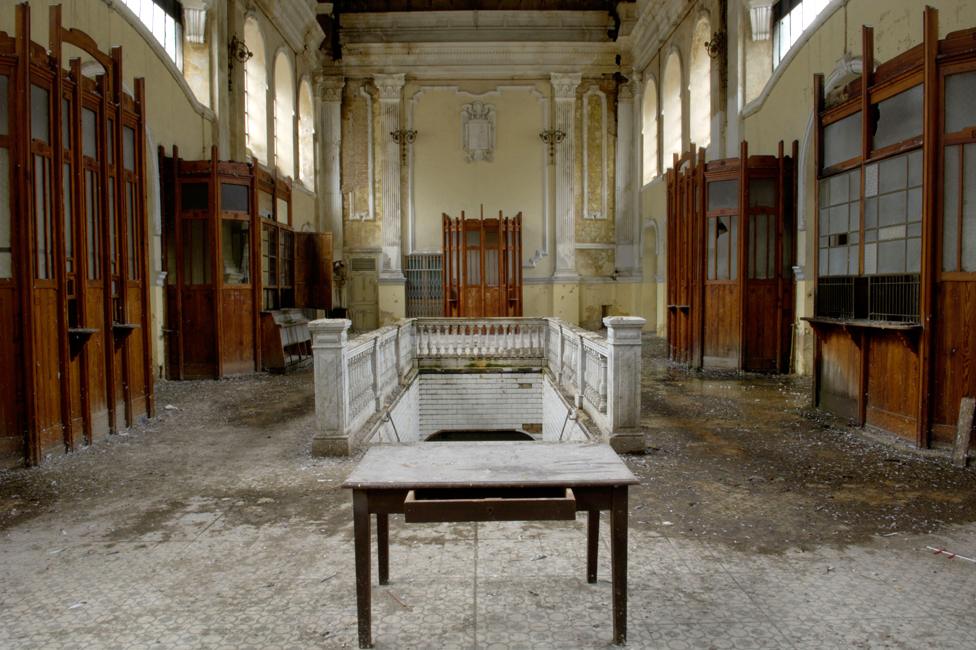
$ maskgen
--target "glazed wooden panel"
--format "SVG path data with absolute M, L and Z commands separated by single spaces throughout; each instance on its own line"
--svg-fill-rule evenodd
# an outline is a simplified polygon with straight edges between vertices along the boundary
M 22 363 L 17 324 L 16 294 L 12 281 L 0 281 L 0 330 L 11 335 L 0 337 L 0 467 L 22 463 L 24 459 L 24 438 L 18 406 L 22 392 L 20 368 Z
M 80 352 L 76 353 L 72 351 L 68 364 L 69 396 L 72 440 L 68 441 L 72 448 L 84 446 L 86 437 L 82 397 L 82 365 Z
M 914 441 L 916 422 L 915 411 L 918 399 L 918 354 L 902 336 L 889 332 L 873 331 L 865 339 L 867 363 L 866 423 L 900 435 Z
M 818 344 L 820 348 L 820 360 L 817 405 L 843 417 L 856 418 L 858 414 L 858 402 L 857 398 L 860 373 L 860 352 L 849 334 L 841 330 L 828 330 L 818 337 Z
M 932 432 L 935 439 L 941 442 L 954 442 L 961 397 L 976 396 L 976 325 L 973 320 L 976 313 L 976 282 L 960 281 L 943 281 L 938 284 L 936 299 L 936 313 L 946 315 L 936 322 L 933 378 L 932 385 Z
M 181 331 L 177 314 L 177 305 L 178 289 L 173 285 L 166 285 L 165 290 L 165 321 L 164 332 L 166 365 L 166 376 L 171 379 L 181 379 L 180 372 L 180 355 L 179 351 Z
M 252 319 L 249 317 L 253 308 L 253 291 L 249 285 L 238 288 L 230 288 L 226 286 L 221 290 L 223 315 L 225 315 L 221 335 L 221 350 L 224 376 L 238 374 L 251 373 L 256 370 L 253 350 L 255 333 Z
M 704 312 L 705 316 L 704 331 L 704 366 L 737 368 L 740 350 L 739 329 L 730 325 L 730 323 L 739 323 L 740 301 L 739 285 L 732 283 L 706 283 L 705 290 Z
M 745 298 L 746 304 L 744 354 L 744 368 L 749 371 L 768 372 L 777 370 L 777 352 L 780 342 L 779 319 L 777 297 L 779 292 L 776 281 L 749 280 Z
M 53 286 L 35 286 L 33 293 L 33 325 L 35 380 L 34 390 L 37 409 L 36 431 L 39 448 L 42 453 L 63 452 L 64 448 L 61 403 L 61 391 L 58 329 L 56 326 L 59 301 L 57 291 Z
M 184 360 L 184 377 L 189 378 L 212 378 L 216 376 L 216 353 L 214 344 L 213 291 L 210 287 L 187 287 L 183 289 L 181 328 Z

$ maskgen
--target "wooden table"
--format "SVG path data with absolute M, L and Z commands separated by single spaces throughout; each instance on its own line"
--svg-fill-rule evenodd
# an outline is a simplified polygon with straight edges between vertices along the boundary
M 587 443 L 503 442 L 431 442 L 408 445 L 372 446 L 341 487 L 353 490 L 353 504 L 359 647 L 372 648 L 371 607 L 370 513 L 376 515 L 379 585 L 389 583 L 388 514 L 403 513 L 406 522 L 459 522 L 575 519 L 576 511 L 587 511 L 587 581 L 596 583 L 600 510 L 610 510 L 613 620 L 613 643 L 622 644 L 626 642 L 628 487 L 639 482 L 608 445 Z

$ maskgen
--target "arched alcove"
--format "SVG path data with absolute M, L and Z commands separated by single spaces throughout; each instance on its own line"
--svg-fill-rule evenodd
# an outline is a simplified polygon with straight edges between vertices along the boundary
M 284 51 L 279 51 L 275 58 L 274 69 L 274 106 L 275 166 L 280 173 L 288 177 L 295 177 L 295 170 L 294 134 L 295 128 L 295 98 L 294 83 L 291 63 Z
M 681 62 L 679 53 L 675 50 L 670 53 L 665 66 L 662 87 L 662 151 L 664 167 L 670 167 L 675 154 L 681 155 L 682 147 L 682 83 Z
M 645 85 L 642 103 L 642 136 L 643 184 L 646 184 L 658 176 L 660 172 L 658 154 L 658 111 L 657 84 L 653 78 L 649 78 Z
M 697 147 L 707 147 L 711 139 L 711 61 L 704 44 L 709 40 L 711 28 L 707 17 L 703 17 L 696 25 L 693 34 L 690 54 L 689 95 L 689 140 Z
M 248 17 L 244 26 L 244 38 L 246 47 L 252 54 L 245 64 L 245 140 L 248 151 L 261 162 L 266 164 L 268 160 L 267 96 L 268 92 L 267 75 L 267 62 L 263 36 L 256 20 Z

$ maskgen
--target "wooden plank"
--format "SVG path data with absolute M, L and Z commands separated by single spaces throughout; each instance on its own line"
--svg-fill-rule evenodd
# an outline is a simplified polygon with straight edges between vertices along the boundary
M 484 442 L 462 443 L 443 442 L 435 444 L 420 443 L 405 445 L 371 447 L 344 483 L 343 488 L 369 488 L 378 489 L 500 486 L 504 487 L 602 485 L 631 485 L 639 482 L 609 445 L 592 443 L 502 442 Z
M 353 493 L 354 540 L 359 648 L 372 648 L 371 631 L 371 572 L 369 498 L 367 492 L 356 489 Z
M 588 512 L 587 529 L 587 582 L 592 584 L 597 582 L 598 566 L 599 532 L 600 514 L 600 510 L 591 510 Z
M 628 501 L 628 489 L 626 485 L 613 488 L 611 516 L 611 556 L 613 623 L 613 641 L 617 646 L 626 644 L 627 612 L 627 569 Z
M 960 402 L 959 414 L 953 458 L 953 463 L 958 466 L 965 467 L 968 462 L 968 456 L 973 436 L 974 420 L 974 411 L 976 411 L 976 400 L 972 397 L 964 397 Z
M 481 490 L 459 489 L 444 491 L 437 490 L 433 498 L 424 498 L 424 490 L 410 490 L 404 501 L 404 518 L 407 523 L 430 523 L 486 521 L 534 521 L 575 520 L 576 500 L 570 488 L 553 490 L 558 496 L 547 497 L 533 495 L 539 488 L 523 488 L 514 490 L 504 490 L 505 495 L 491 495 L 500 491 L 496 489 L 483 494 L 476 494 Z

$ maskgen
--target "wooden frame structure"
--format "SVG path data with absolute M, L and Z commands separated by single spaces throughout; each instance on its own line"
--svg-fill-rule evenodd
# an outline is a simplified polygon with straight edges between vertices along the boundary
M 262 327 L 276 327 L 276 318 L 264 318 L 263 313 L 298 307 L 331 309 L 331 233 L 296 233 L 292 227 L 291 183 L 263 169 L 256 160 L 249 163 L 218 160 L 216 147 L 208 160 L 192 161 L 180 159 L 177 147 L 168 158 L 161 146 L 159 152 L 164 200 L 163 248 L 165 252 L 166 284 L 167 375 L 174 379 L 219 377 L 254 372 L 262 368 Z
M 855 421 L 903 436 L 921 447 L 952 441 L 962 397 L 976 395 L 976 340 L 972 333 L 972 314 L 976 312 L 976 204 L 969 197 L 976 187 L 963 170 L 976 163 L 976 108 L 971 99 L 976 90 L 976 29 L 957 31 L 939 41 L 936 9 L 925 9 L 923 43 L 875 67 L 872 28 L 863 27 L 863 76 L 825 96 L 823 76 L 815 76 L 816 156 L 819 183 L 814 234 L 815 317 L 808 319 L 816 332 L 814 404 Z
M 443 283 L 444 317 L 522 317 L 522 299 L 521 234 L 522 216 L 521 212 L 512 218 L 505 218 L 500 211 L 497 219 L 466 219 L 463 210 L 459 218 L 453 218 L 446 214 L 442 214 L 443 232 Z
M 0 331 L 7 333 L 0 342 L 0 368 L 4 389 L 0 394 L 0 462 L 38 464 L 47 453 L 77 449 L 104 435 L 133 424 L 140 416 L 153 415 L 153 371 L 149 315 L 148 248 L 145 200 L 145 83 L 136 78 L 133 97 L 122 90 L 122 48 L 104 54 L 87 33 L 62 27 L 60 6 L 51 6 L 48 48 L 30 41 L 30 9 L 26 3 L 16 6 L 16 36 L 0 33 L 0 174 L 7 175 L 0 184 Z M 77 48 L 103 69 L 94 79 L 84 76 L 80 58 L 70 59 L 65 70 L 62 54 L 65 44 Z
M 785 156 L 782 141 L 776 156 L 749 156 L 746 142 L 741 144 L 740 157 L 705 163 L 704 150 L 674 157 L 674 166 L 667 171 L 668 221 L 667 291 L 669 359 L 695 368 L 714 367 L 767 372 L 790 372 L 791 328 L 794 317 L 794 288 L 792 268 L 795 259 L 796 225 L 796 161 L 798 144 L 794 141 L 791 156 Z

